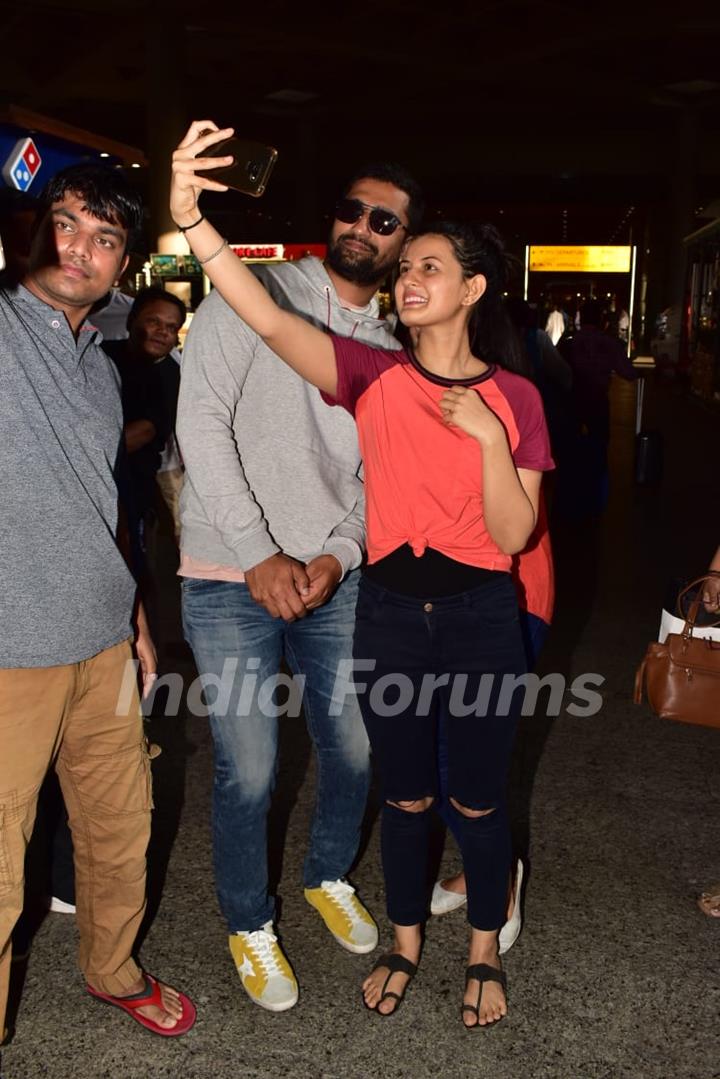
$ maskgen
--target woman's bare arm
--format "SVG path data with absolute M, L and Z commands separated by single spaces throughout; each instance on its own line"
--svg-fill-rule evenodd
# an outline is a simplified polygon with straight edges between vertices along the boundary
M 214 227 L 206 219 L 189 229 L 202 215 L 197 203 L 202 190 L 226 191 L 226 186 L 202 175 L 203 170 L 231 163 L 232 158 L 198 156 L 209 147 L 231 135 L 232 129 L 219 129 L 212 121 L 194 121 L 173 155 L 170 209 L 175 224 L 188 229 L 184 235 L 214 286 L 242 320 L 256 332 L 277 355 L 309 382 L 334 397 L 337 390 L 337 369 L 333 345 L 329 336 L 300 317 L 279 308 L 257 279 L 227 245 Z
M 443 394 L 440 405 L 444 420 L 449 425 L 458 427 L 476 439 L 482 447 L 483 491 L 483 515 L 489 534 L 502 552 L 511 555 L 524 550 L 537 521 L 542 472 L 515 468 L 504 426 L 478 393 L 467 387 L 452 387 Z
M 506 440 L 504 445 L 483 446 L 483 516 L 489 533 L 502 552 L 510 555 L 518 553 L 525 548 L 537 521 L 542 472 L 515 468 Z

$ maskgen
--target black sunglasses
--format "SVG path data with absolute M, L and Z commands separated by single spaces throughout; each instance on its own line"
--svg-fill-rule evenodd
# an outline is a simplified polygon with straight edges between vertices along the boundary
M 335 219 L 345 223 L 353 224 L 362 218 L 365 212 L 368 211 L 368 224 L 372 232 L 385 236 L 392 235 L 398 227 L 406 228 L 397 216 L 392 212 L 381 207 L 369 205 L 356 198 L 342 198 L 336 204 L 334 213 Z

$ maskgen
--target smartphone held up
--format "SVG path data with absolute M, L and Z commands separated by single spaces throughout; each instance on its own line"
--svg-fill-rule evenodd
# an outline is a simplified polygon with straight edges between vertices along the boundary
M 203 171 L 203 175 L 222 183 L 235 190 L 254 197 L 261 197 L 266 189 L 267 183 L 278 156 L 277 149 L 255 141 L 232 137 L 223 140 L 207 148 L 202 155 L 206 157 L 221 157 L 232 156 L 232 163 Z

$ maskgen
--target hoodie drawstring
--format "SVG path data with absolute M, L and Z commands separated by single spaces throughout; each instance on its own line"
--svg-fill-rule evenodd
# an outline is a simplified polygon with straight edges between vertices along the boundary
M 330 287 L 325 286 L 327 305 L 327 312 L 326 327 L 328 332 L 331 332 L 331 310 Z M 359 324 L 359 320 L 356 320 L 348 338 L 353 339 L 358 328 Z

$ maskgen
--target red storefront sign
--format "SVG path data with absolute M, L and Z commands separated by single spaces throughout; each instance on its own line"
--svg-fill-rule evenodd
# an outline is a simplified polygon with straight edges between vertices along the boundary
M 327 245 L 314 243 L 304 244 L 254 244 L 230 243 L 230 247 L 240 258 L 256 261 L 273 261 L 294 260 L 311 255 L 323 259 L 327 253 Z

